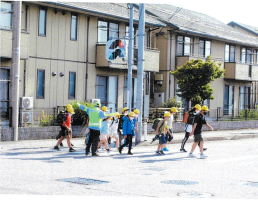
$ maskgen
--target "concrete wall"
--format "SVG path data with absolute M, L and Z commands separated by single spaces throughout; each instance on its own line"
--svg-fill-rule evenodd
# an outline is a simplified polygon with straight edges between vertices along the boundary
M 30 140 L 49 139 L 55 139 L 61 129 L 60 126 L 51 126 L 47 127 L 20 127 L 19 130 L 19 136 L 18 140 Z M 13 128 L 0 128 L 1 134 L 1 139 L 0 141 L 13 141 Z M 73 137 L 85 137 L 86 135 L 87 134 L 83 131 L 82 133 L 84 126 L 74 126 L 72 127 L 73 133 Z

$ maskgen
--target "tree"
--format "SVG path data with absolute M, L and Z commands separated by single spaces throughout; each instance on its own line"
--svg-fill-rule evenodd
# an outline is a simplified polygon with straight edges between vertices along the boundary
M 169 72 L 176 78 L 179 88 L 177 91 L 179 96 L 185 99 L 187 102 L 192 101 L 193 105 L 198 104 L 202 104 L 203 101 L 207 99 L 214 99 L 213 95 L 214 91 L 211 86 L 210 82 L 222 77 L 223 77 L 225 70 L 220 69 L 222 63 L 216 63 L 216 61 L 211 61 L 211 56 L 208 56 L 206 62 L 204 62 L 200 59 L 193 60 L 187 61 L 185 65 L 179 67 L 174 71 Z

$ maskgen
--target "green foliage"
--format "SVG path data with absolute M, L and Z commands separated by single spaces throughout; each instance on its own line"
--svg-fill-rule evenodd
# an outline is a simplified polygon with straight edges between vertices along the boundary
M 249 110 L 250 109 L 244 110 L 245 109 L 241 110 L 239 114 L 240 114 L 240 119 L 246 118 L 251 119 L 258 119 L 258 111 L 257 109 L 253 109 Z
M 179 88 L 177 91 L 179 96 L 189 101 L 191 100 L 194 104 L 198 104 L 196 103 L 202 104 L 203 101 L 207 99 L 214 99 L 213 93 L 215 93 L 211 87 L 210 82 L 222 77 L 223 77 L 225 71 L 220 69 L 221 63 L 216 64 L 216 61 L 211 62 L 211 56 L 208 56 L 206 62 L 204 62 L 200 59 L 193 60 L 193 59 L 189 61 L 183 66 L 178 67 L 175 71 L 170 72 L 177 80 Z
M 168 99 L 168 101 L 163 103 L 162 106 L 162 107 L 167 108 L 175 107 L 180 108 L 182 106 L 182 102 L 177 102 L 176 98 L 174 97 L 175 98 Z
M 53 124 L 54 120 L 54 119 L 53 115 L 49 115 L 45 114 L 44 110 L 42 110 L 42 113 L 40 118 L 39 119 L 39 126 L 43 127 L 44 126 L 49 126 Z

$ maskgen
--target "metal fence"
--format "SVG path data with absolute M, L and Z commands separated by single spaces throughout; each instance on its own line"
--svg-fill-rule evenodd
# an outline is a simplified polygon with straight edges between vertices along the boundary
M 224 109 L 219 108 L 215 109 L 210 109 L 206 116 L 207 121 L 234 121 L 253 120 L 258 120 L 258 108 L 254 109 Z M 150 108 L 149 115 L 149 120 L 152 120 L 156 118 L 163 118 L 164 114 L 165 111 L 169 111 L 171 109 L 169 108 Z M 174 115 L 174 121 L 177 122 L 182 121 L 185 113 L 185 109 L 183 108 L 178 108 L 179 112 Z

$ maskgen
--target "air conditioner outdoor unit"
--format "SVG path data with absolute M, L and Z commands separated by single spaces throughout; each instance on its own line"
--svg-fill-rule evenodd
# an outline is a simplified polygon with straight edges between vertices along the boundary
M 33 120 L 33 112 L 31 111 L 22 111 L 22 124 L 26 124 L 24 123 L 28 124 L 31 124 Z
M 97 103 L 101 103 L 100 100 L 101 99 L 92 99 L 92 103 L 99 102 Z
M 33 97 L 21 97 L 21 108 L 24 109 L 33 109 Z

